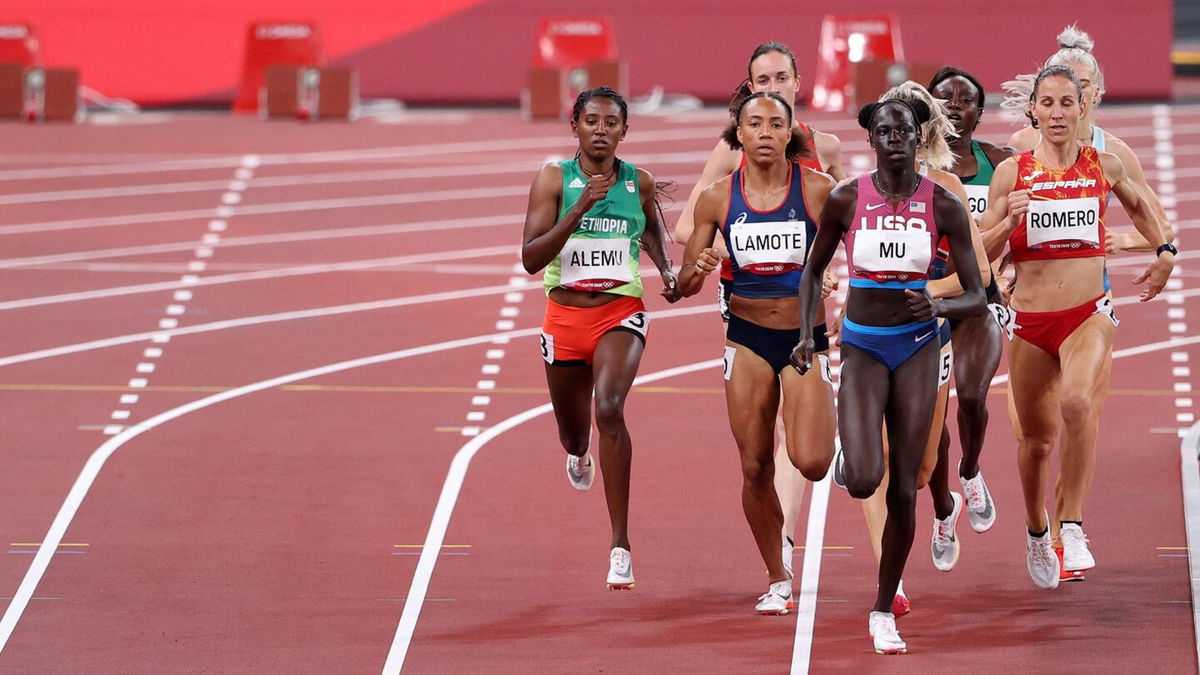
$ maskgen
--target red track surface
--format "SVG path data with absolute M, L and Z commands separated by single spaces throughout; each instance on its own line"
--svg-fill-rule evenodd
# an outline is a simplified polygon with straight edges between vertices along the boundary
M 573 150 L 564 124 L 523 124 L 507 113 L 419 114 L 402 124 L 301 125 L 216 116 L 175 117 L 153 124 L 0 127 L 0 307 L 6 327 L 0 358 L 158 329 L 162 318 L 176 318 L 180 329 L 256 316 L 459 291 L 449 298 L 208 328 L 155 344 L 145 336 L 102 348 L 0 362 L 0 404 L 6 412 L 0 468 L 0 537 L 11 545 L 0 559 L 0 595 L 13 597 L 85 460 L 108 439 L 104 425 L 130 426 L 217 392 L 342 361 L 494 333 L 503 319 L 519 330 L 539 327 L 543 298 L 535 285 L 508 299 L 527 186 L 540 161 Z M 419 354 L 273 386 L 184 414 L 128 440 L 100 470 L 0 656 L 5 672 L 374 672 L 385 663 L 450 460 L 465 442 L 463 426 L 488 427 L 547 400 L 533 336 Z M 404 664 L 409 671 L 783 671 L 791 664 L 796 618 L 757 617 L 750 609 L 765 580 L 738 502 L 740 479 L 716 369 L 668 378 L 636 390 L 627 413 L 635 444 L 632 525 L 638 584 L 631 593 L 608 593 L 602 582 L 609 540 L 601 490 L 579 495 L 565 484 L 551 416 L 539 416 L 486 443 L 469 466 Z M 992 422 L 983 462 L 1000 513 L 996 528 L 981 537 L 962 522 L 963 559 L 949 576 L 934 571 L 926 555 L 931 507 L 922 495 L 918 533 L 905 580 L 915 611 L 899 622 L 912 654 L 886 661 L 872 654 L 864 625 L 874 591 L 874 568 L 859 505 L 837 489 L 830 496 L 812 648 L 812 669 L 1013 670 L 1056 663 L 1084 670 L 1196 670 L 1176 434 L 1193 405 L 1178 402 L 1175 351 L 1200 361 L 1200 347 L 1193 344 L 1118 358 L 1100 439 L 1100 464 L 1088 512 L 1088 530 L 1099 565 L 1086 582 L 1039 593 L 1025 575 L 1019 486 L 1001 384 L 992 399 Z M 682 201 L 714 141 L 721 118 L 705 113 L 668 120 L 637 116 L 621 155 L 678 184 Z M 707 292 L 653 323 L 642 374 L 716 358 L 722 335 Z M 1122 304 L 1116 350 L 1200 333 L 1168 308 L 1197 314 L 1190 258 L 1183 256 L 1180 303 Z M 1177 108 L 1172 111 L 1181 248 L 1188 252 L 1198 210 L 1200 113 Z M 1157 181 L 1149 108 L 1110 108 L 1101 122 L 1133 145 Z M 865 151 L 861 132 L 841 117 L 813 120 L 844 138 L 849 158 Z M 216 212 L 246 154 L 260 161 L 223 217 Z M 1142 266 L 1111 261 L 1118 298 L 1135 295 L 1128 282 Z M 1010 128 L 990 121 L 979 136 L 1003 141 Z M 345 266 L 298 273 L 296 267 L 334 263 Z

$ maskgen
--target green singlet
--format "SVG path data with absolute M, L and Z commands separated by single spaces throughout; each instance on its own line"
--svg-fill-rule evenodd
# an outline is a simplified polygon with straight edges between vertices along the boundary
M 646 227 L 636 166 L 619 160 L 616 179 L 606 196 L 586 212 L 558 256 L 545 268 L 543 281 L 546 293 L 557 287 L 586 291 L 598 291 L 640 298 L 644 293 L 639 271 L 639 241 Z M 562 203 L 559 219 L 579 200 L 588 180 L 576 159 L 559 161 L 563 173 Z
M 989 186 L 994 172 L 994 167 L 984 151 L 976 141 L 972 140 L 971 145 L 972 152 L 976 159 L 978 167 L 976 175 L 968 180 L 962 180 L 968 196 L 968 210 L 973 219 L 979 220 L 987 207 Z

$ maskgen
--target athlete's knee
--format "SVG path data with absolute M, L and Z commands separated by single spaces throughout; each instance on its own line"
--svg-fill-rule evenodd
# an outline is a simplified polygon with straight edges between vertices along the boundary
M 1054 444 L 1053 438 L 1037 438 L 1026 436 L 1018 448 L 1020 455 L 1025 457 L 1040 460 L 1044 460 L 1052 455 Z
M 1091 422 L 1093 418 L 1093 404 L 1092 397 L 1082 392 L 1064 392 L 1060 400 L 1060 410 L 1063 421 L 1068 429 L 1078 429 Z
M 798 453 L 799 456 L 788 455 L 793 466 L 808 480 L 816 482 L 824 478 L 830 466 L 829 457 L 820 457 L 816 455 L 819 453 Z
M 590 428 L 585 428 L 576 432 L 571 432 L 560 429 L 559 434 L 560 442 L 567 453 L 579 456 L 583 455 L 588 449 L 590 438 Z
M 912 485 L 905 485 L 905 481 L 894 481 L 889 484 L 886 500 L 889 514 L 900 516 L 913 513 L 916 506 L 917 487 Z
M 878 470 L 855 470 L 848 462 L 844 467 L 844 476 L 847 490 L 854 499 L 866 499 L 872 496 L 878 488 L 883 478 L 882 464 Z
M 618 395 L 602 395 L 597 393 L 595 400 L 595 417 L 598 430 L 602 433 L 616 433 L 624 429 L 624 411 L 625 397 Z
M 974 419 L 978 419 L 987 415 L 987 390 L 983 388 L 969 387 L 965 387 L 957 390 L 958 396 L 958 408 L 960 416 L 966 415 Z
M 775 471 L 773 459 L 770 453 L 752 452 L 742 452 L 741 462 L 744 484 L 758 488 L 773 488 L 774 475 Z

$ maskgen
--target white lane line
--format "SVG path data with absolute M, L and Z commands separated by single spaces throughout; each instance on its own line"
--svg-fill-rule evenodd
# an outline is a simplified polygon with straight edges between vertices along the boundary
M 228 400 L 299 381 L 357 368 L 485 343 L 494 338 L 494 333 L 416 347 L 337 363 L 292 373 L 246 385 L 212 395 L 166 411 L 127 428 L 111 425 L 103 430 L 106 434 L 115 429 L 120 431 L 96 449 L 88 459 L 56 515 L 31 564 L 0 621 L 0 654 L 6 645 L 73 519 L 101 470 L 110 457 L 125 444 L 144 433 L 182 416 Z M 534 334 L 540 329 L 528 329 L 511 334 L 520 337 Z
M 1175 150 L 1173 139 L 1174 132 L 1170 105 L 1154 105 L 1153 110 L 1155 151 L 1159 159 L 1172 156 Z M 1175 171 L 1173 166 L 1161 167 L 1157 174 L 1158 190 L 1162 198 L 1164 208 L 1172 208 L 1167 215 L 1176 224 L 1178 214 L 1173 208 L 1183 196 L 1177 192 L 1176 178 L 1182 171 Z M 1167 292 L 1167 305 L 1168 331 L 1175 334 L 1188 334 L 1188 324 L 1186 320 L 1186 309 L 1183 302 L 1183 293 Z M 1178 393 L 1191 393 L 1190 369 L 1185 367 L 1173 367 L 1174 391 Z M 1182 425 L 1190 425 L 1195 416 L 1190 410 L 1176 410 L 1176 423 L 1182 426 L 1179 431 L 1181 437 L 1185 432 Z M 1183 268 L 1187 263 L 1181 260 L 1177 260 L 1171 281 L 1182 287 L 1185 276 Z M 1175 245 L 1184 247 L 1182 228 L 1176 232 Z M 1177 399 L 1177 407 L 1179 400 L 1186 400 L 1191 404 L 1191 399 Z
M 149 339 L 158 344 L 169 342 L 172 336 L 188 335 L 286 321 L 328 317 L 338 315 L 438 302 L 466 299 L 508 292 L 512 288 L 505 286 L 481 287 L 390 299 L 252 316 L 194 325 L 169 331 L 149 331 L 71 344 L 8 356 L 0 358 L 0 367 L 138 342 Z
M 1197 460 L 1200 456 L 1200 424 L 1194 424 L 1185 434 L 1181 443 L 1181 474 L 1185 523 L 1193 617 L 1194 637 L 1194 646 L 1200 659 L 1200 465 Z
M 470 165 L 313 173 L 255 178 L 255 188 L 265 188 L 379 182 L 387 182 L 406 179 L 423 180 L 451 177 L 509 174 L 533 174 L 540 162 L 533 160 Z M 0 195 L 0 205 L 48 202 L 202 192 L 227 188 L 232 191 L 245 190 L 245 180 L 232 182 L 216 180 L 148 184 L 105 188 L 73 189 Z M 638 165 L 701 164 L 708 159 L 712 151 L 706 150 L 701 152 L 631 154 L 622 158 Z M 235 183 L 241 184 L 240 188 L 235 190 Z
M 92 453 L 59 510 L 0 622 L 0 654 L 5 647 L 80 506 L 107 460 L 127 442 L 165 423 L 192 412 L 235 398 L 291 383 L 352 369 L 438 352 L 487 343 L 501 337 L 507 339 L 537 335 L 541 328 L 531 328 L 500 335 L 492 334 L 454 340 L 346 361 L 297 372 L 258 382 L 215 394 L 167 411 L 127 428 L 116 425 L 105 426 L 104 434 L 114 436 Z M 653 318 L 663 318 L 693 314 L 692 307 L 652 313 Z M 132 380 L 129 386 L 136 386 Z
M 575 150 L 563 138 L 536 136 L 495 141 L 475 141 L 407 146 L 298 153 L 264 154 L 259 157 L 259 165 L 265 166 L 391 160 L 457 153 L 473 153 L 495 151 L 557 149 L 564 155 Z M 231 155 L 154 161 L 143 161 L 38 169 L 23 168 L 0 171 L 0 180 L 28 180 L 44 178 L 131 174 L 210 169 L 226 169 L 244 165 L 239 156 Z M 649 135 L 631 137 L 622 142 L 623 147 L 683 140 L 713 138 L 715 119 L 700 117 L 696 128 L 660 129 Z M 1101 112 L 1100 121 L 1105 122 L 1121 119 L 1145 120 L 1148 110 L 1145 106 L 1132 106 L 1128 110 L 1115 108 Z M 854 123 L 839 119 L 821 119 L 814 124 L 824 131 L 851 131 L 857 129 Z M 1111 131 L 1122 138 L 1151 134 L 1145 127 L 1123 127 L 1108 125 Z M 994 135 L 1006 130 L 1006 125 L 985 123 L 983 133 L 992 128 Z M 1176 113 L 1186 113 L 1188 109 L 1175 106 Z M 701 160 L 710 154 L 705 151 Z
M 492 199 L 528 195 L 529 186 L 525 184 L 517 186 L 430 191 L 363 197 L 292 201 L 235 207 L 194 209 L 26 223 L 0 226 L 0 235 L 9 235 L 154 223 L 174 222 L 184 220 L 209 219 L 215 214 L 222 217 L 275 214 L 404 205 L 416 203 L 458 201 L 472 199 Z M 239 197 L 239 193 L 227 193 Z
M 511 253 L 514 247 L 506 245 L 454 251 L 449 251 L 332 263 L 315 264 L 198 278 L 186 285 L 194 287 L 235 283 L 337 272 L 352 272 L 368 270 L 379 267 L 423 263 L 458 258 L 485 257 Z M 148 293 L 178 289 L 185 284 L 182 280 L 177 282 L 157 282 L 22 299 L 0 302 L 0 311 L 137 294 Z M 198 265 L 189 264 L 189 271 L 203 271 L 203 262 Z
M 386 675 L 397 675 L 403 666 L 435 566 L 444 541 L 445 534 L 470 463 L 482 447 L 501 434 L 521 424 L 551 411 L 551 405 L 547 403 L 510 417 L 483 431 L 462 446 L 453 458 L 441 491 L 417 565 L 398 626 L 382 672 Z M 635 378 L 634 386 L 720 366 L 721 359 L 713 359 L 646 374 Z
M 832 466 L 825 477 L 813 486 L 806 531 L 805 549 L 802 561 L 802 573 L 797 606 L 797 616 L 791 667 L 791 673 L 807 673 L 810 666 L 812 640 L 815 626 L 815 617 L 820 571 L 823 555 L 823 546 L 832 470 Z
M 309 242 L 353 237 L 384 236 L 406 233 L 453 230 L 481 227 L 511 226 L 520 223 L 524 217 L 524 213 L 473 218 L 457 218 L 445 220 L 357 227 L 322 229 L 228 238 L 222 240 L 222 247 L 270 245 L 282 243 Z M 0 259 L 0 269 L 67 262 L 71 262 L 194 250 L 196 245 L 194 240 L 182 242 L 112 248 L 18 258 Z
M 263 154 L 260 158 L 261 165 L 267 166 L 391 160 L 463 153 L 479 153 L 492 151 L 558 149 L 563 156 L 575 151 L 566 138 L 555 135 L 486 141 L 479 140 L 352 150 L 323 151 L 302 153 Z M 237 157 L 202 158 L 140 163 L 130 163 L 37 169 L 24 168 L 0 171 L 0 180 L 25 180 L 52 178 L 149 173 L 162 173 L 173 171 L 234 168 L 239 165 Z M 714 128 L 699 127 L 694 129 L 664 129 L 638 137 L 631 137 L 621 142 L 627 148 L 643 144 L 663 143 L 680 140 L 714 138 Z M 833 121 L 822 123 L 821 128 L 832 128 Z

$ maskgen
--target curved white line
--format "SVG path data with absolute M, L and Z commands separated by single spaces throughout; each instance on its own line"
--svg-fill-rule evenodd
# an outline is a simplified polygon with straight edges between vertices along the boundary
M 101 470 L 110 457 L 129 441 L 165 423 L 192 412 L 229 400 L 294 382 L 352 369 L 490 342 L 498 337 L 517 338 L 539 334 L 541 329 L 537 328 L 506 331 L 447 341 L 350 360 L 304 370 L 230 389 L 166 411 L 130 427 L 109 439 L 93 452 L 66 497 L 0 622 L 0 654 L 5 647 L 73 519 Z M 674 309 L 651 313 L 652 318 L 660 319 L 695 314 L 698 310 L 715 311 L 710 307 Z
M 484 445 L 506 431 L 553 410 L 548 402 L 508 418 L 486 430 L 463 445 L 453 458 L 440 494 L 405 603 L 401 618 L 382 672 L 386 675 L 397 675 L 402 668 L 416 625 L 453 510 L 471 461 Z M 636 378 L 634 386 L 721 365 L 721 359 L 713 359 L 650 373 Z
M 497 337 L 523 337 L 539 334 L 540 327 L 492 334 L 444 342 L 331 364 L 265 380 L 218 393 L 166 411 L 128 428 L 104 442 L 89 458 L 59 510 L 13 598 L 0 621 L 0 653 L 2 653 L 17 624 L 69 526 L 103 466 L 113 454 L 128 442 L 153 429 L 179 417 L 224 401 L 302 380 L 351 369 L 417 356 L 490 342 Z

